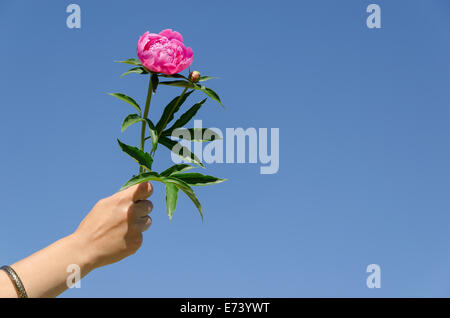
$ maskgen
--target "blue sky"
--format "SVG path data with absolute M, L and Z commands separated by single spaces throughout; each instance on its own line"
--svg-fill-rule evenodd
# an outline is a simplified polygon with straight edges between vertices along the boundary
M 193 69 L 221 78 L 209 84 L 222 96 L 226 111 L 209 101 L 198 115 L 206 127 L 280 128 L 280 169 L 276 175 L 260 175 L 259 164 L 211 164 L 208 173 L 229 179 L 225 184 L 197 189 L 206 214 L 203 225 L 192 203 L 182 197 L 171 223 L 165 212 L 163 187 L 155 183 L 153 224 L 139 253 L 121 262 L 92 272 L 83 280 L 81 289 L 67 291 L 66 297 L 385 297 L 450 296 L 450 167 L 450 110 L 450 4 L 446 0 L 422 1 L 331 1 L 171 1 L 170 5 L 163 1 L 75 1 L 82 9 L 82 29 L 76 30 L 66 28 L 66 7 L 71 1 L 14 1 L 0 2 L 0 36 L 2 40 L 0 82 L 2 121 L 0 126 L 1 180 L 0 263 L 11 263 L 72 232 L 97 200 L 115 192 L 137 168 L 117 147 L 116 138 L 136 144 L 139 131 L 135 126 L 120 134 L 120 122 L 131 109 L 105 93 L 119 91 L 144 102 L 147 80 L 140 76 L 118 77 L 127 68 L 112 61 L 135 56 L 137 38 L 146 31 L 157 32 L 169 27 L 181 32 L 194 51 Z M 372 2 L 382 6 L 382 29 L 366 28 L 366 8 Z M 366 266 L 373 263 L 381 265 L 382 288 L 366 288 Z M 151 114 L 157 115 L 178 89 L 162 87 L 153 100 Z M 160 152 L 154 167 L 160 171 L 170 165 L 169 152 Z

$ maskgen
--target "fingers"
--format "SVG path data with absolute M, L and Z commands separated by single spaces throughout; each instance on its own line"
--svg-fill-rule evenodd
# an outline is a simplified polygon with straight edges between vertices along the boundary
M 137 185 L 135 185 L 125 190 L 123 195 L 130 198 L 133 202 L 136 202 L 140 200 L 145 200 L 149 197 L 150 197 L 153 191 L 153 187 L 151 183 L 147 182 L 144 182 Z
M 142 200 L 132 204 L 129 211 L 129 218 L 132 223 L 138 231 L 143 232 L 147 230 L 151 226 L 152 220 L 148 214 L 153 210 L 153 205 L 151 201 L 146 200 Z
M 140 232 L 144 232 L 150 227 L 152 223 L 152 219 L 148 215 L 153 209 L 153 205 L 151 201 L 145 200 L 152 195 L 153 189 L 152 184 L 148 182 L 144 182 L 129 188 L 124 191 L 123 195 L 128 198 L 133 202 L 129 208 L 128 213 L 128 219 L 130 223 L 136 229 Z
M 153 205 L 151 201 L 146 200 L 142 200 L 132 204 L 129 211 L 131 215 L 130 216 L 134 219 L 143 217 L 148 215 L 153 209 Z
M 139 231 L 143 232 L 147 230 L 148 230 L 152 223 L 152 220 L 150 216 L 146 215 L 146 216 L 138 218 L 135 223 Z

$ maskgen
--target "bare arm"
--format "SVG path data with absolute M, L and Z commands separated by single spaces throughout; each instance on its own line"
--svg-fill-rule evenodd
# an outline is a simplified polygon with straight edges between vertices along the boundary
M 116 262 L 136 252 L 142 244 L 142 232 L 148 229 L 151 224 L 151 219 L 148 215 L 153 207 L 152 203 L 146 200 L 152 193 L 153 189 L 150 183 L 142 183 L 99 201 L 81 223 L 76 231 L 72 234 L 63 238 L 26 258 L 11 265 L 21 279 L 29 297 L 56 297 L 68 288 L 66 281 L 69 275 L 67 271 L 68 266 L 74 264 L 79 266 L 83 277 L 94 269 L 103 266 Z M 13 284 L 4 271 L 0 271 L 0 297 L 18 297 Z

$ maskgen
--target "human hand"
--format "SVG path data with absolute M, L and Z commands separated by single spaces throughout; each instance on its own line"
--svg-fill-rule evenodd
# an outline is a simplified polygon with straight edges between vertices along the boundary
M 142 232 L 146 231 L 150 226 L 153 220 L 148 215 L 154 207 L 151 201 L 145 200 L 152 194 L 153 190 L 151 183 L 146 182 L 131 187 L 99 201 L 81 223 L 73 235 L 86 248 L 83 252 L 87 258 L 86 262 L 93 269 L 113 263 L 133 254 L 139 249 L 143 241 L 143 237 Z

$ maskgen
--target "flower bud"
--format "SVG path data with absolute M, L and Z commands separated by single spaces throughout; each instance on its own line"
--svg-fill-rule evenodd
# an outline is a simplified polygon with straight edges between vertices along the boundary
M 194 83 L 198 82 L 200 78 L 200 72 L 196 71 L 192 71 L 194 72 L 191 72 L 189 76 L 189 80 Z

